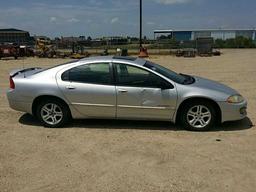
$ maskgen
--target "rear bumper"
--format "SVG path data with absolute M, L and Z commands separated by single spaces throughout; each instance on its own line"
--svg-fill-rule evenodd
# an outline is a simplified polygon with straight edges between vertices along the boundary
M 225 102 L 218 102 L 219 105 L 221 109 L 222 115 L 222 123 L 225 122 L 230 121 L 234 121 L 244 119 L 247 115 L 246 108 L 247 110 L 247 103 L 245 100 L 244 102 L 236 104 L 233 104 Z
M 7 91 L 7 96 L 9 104 L 10 107 L 15 110 L 28 113 L 32 114 L 32 103 L 30 102 L 26 102 L 18 100 L 15 96 L 15 95 L 12 90 L 8 90 L 10 91 Z

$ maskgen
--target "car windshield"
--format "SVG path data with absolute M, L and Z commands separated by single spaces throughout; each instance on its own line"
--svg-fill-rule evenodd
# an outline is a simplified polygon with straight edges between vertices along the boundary
M 188 79 L 191 79 L 191 77 L 187 75 L 179 74 L 177 74 L 177 73 L 166 68 L 154 63 L 148 61 L 143 65 L 146 67 L 161 74 L 162 75 L 172 80 L 177 83 L 182 84 L 188 84 L 193 83 Z

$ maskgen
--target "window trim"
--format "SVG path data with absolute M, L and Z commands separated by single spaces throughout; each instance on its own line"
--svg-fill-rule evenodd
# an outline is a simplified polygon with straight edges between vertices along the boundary
M 100 85 L 113 86 L 115 85 L 115 81 L 113 76 L 113 72 L 112 63 L 110 62 L 96 62 L 94 63 L 87 63 L 72 67 L 62 72 L 60 76 L 61 80 L 65 82 L 76 83 L 87 84 Z M 63 77 L 64 73 L 68 72 L 69 74 L 69 71 L 75 68 L 80 67 L 86 65 L 92 65 L 95 64 L 108 64 L 109 68 L 110 79 L 110 83 L 103 83 L 105 84 L 99 83 L 88 82 L 76 81 L 72 81 L 70 80 L 70 76 L 68 73 L 68 80 L 63 80 Z
M 124 63 L 112 62 L 113 70 L 114 73 L 113 77 L 114 75 L 115 85 L 118 86 L 129 87 L 146 88 L 150 88 L 161 89 L 161 87 L 156 87 L 142 86 L 138 86 L 126 85 L 122 85 L 118 83 L 118 77 L 117 66 L 118 64 L 122 64 L 137 68 L 143 70 L 156 76 L 162 80 L 164 82 L 169 84 L 171 88 L 169 89 L 173 89 L 175 88 L 173 84 L 160 76 L 158 74 L 154 73 L 148 69 L 146 68 L 141 67 L 136 65 L 133 65 L 128 63 Z

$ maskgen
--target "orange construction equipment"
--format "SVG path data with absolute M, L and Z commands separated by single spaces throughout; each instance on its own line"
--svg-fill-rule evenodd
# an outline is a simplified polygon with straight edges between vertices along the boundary
M 141 58 L 145 58 L 149 57 L 147 50 L 147 48 L 141 47 L 140 50 L 139 57 Z
M 56 57 L 56 52 L 54 46 L 52 45 L 50 40 L 48 39 L 43 38 L 39 38 L 37 39 L 36 40 L 36 54 L 38 57 L 53 58 L 55 55 Z

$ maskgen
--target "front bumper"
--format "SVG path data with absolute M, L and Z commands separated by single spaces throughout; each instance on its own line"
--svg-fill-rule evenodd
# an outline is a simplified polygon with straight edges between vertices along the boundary
M 244 101 L 244 102 L 236 104 L 234 104 L 226 102 L 218 102 L 219 107 L 220 105 L 222 116 L 222 123 L 225 122 L 230 121 L 234 121 L 244 119 L 247 115 L 246 108 L 247 110 L 247 101 Z

